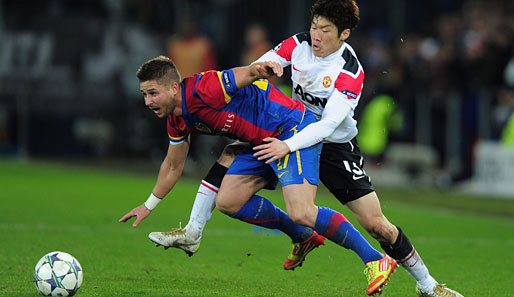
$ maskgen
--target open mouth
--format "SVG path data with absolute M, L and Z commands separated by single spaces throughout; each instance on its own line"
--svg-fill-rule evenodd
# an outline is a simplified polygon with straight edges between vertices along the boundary
M 150 107 L 151 110 L 155 112 L 153 113 L 159 114 L 160 112 L 160 108 L 158 107 Z

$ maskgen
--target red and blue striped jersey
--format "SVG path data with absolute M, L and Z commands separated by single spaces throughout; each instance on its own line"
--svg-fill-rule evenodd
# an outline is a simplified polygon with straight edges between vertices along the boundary
M 284 94 L 276 87 L 265 81 L 257 81 L 241 89 L 237 89 L 233 70 L 224 71 L 210 71 L 185 78 L 182 82 L 182 106 L 183 114 L 179 116 L 169 115 L 167 119 L 167 127 L 170 143 L 175 144 L 181 143 L 190 133 L 196 133 L 227 136 L 231 138 L 249 142 L 255 145 L 262 143 L 262 139 L 269 137 L 276 137 L 284 131 L 288 131 L 302 122 L 306 107 L 299 101 L 295 101 Z

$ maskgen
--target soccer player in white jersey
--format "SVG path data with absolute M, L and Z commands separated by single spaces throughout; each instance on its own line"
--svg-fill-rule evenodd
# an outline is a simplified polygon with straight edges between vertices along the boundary
M 262 160 L 269 162 L 283 157 L 287 154 L 323 141 L 323 146 L 320 163 L 320 179 L 336 198 L 351 210 L 361 225 L 378 241 L 385 252 L 401 264 L 416 281 L 418 295 L 424 297 L 458 297 L 463 295 L 437 282 L 430 274 L 425 264 L 403 231 L 389 222 L 382 212 L 379 200 L 368 177 L 363 169 L 364 161 L 355 138 L 358 132 L 353 116 L 361 95 L 364 79 L 364 71 L 353 49 L 346 41 L 359 22 L 359 9 L 354 0 L 317 0 L 311 10 L 312 19 L 310 32 L 297 34 L 287 39 L 261 57 L 256 61 L 276 61 L 284 67 L 292 65 L 293 98 L 301 101 L 315 114 L 319 121 L 310 125 L 291 138 L 283 141 L 273 138 L 265 139 L 265 144 L 255 147 L 257 156 Z M 215 204 L 215 197 L 224 174 L 243 144 L 237 143 L 226 147 L 221 157 L 203 180 L 194 203 L 190 219 L 186 227 L 175 229 L 171 232 L 152 232 L 149 236 L 152 240 L 166 247 L 179 247 L 192 256 L 198 249 L 203 229 L 210 217 Z M 306 255 L 313 249 L 310 242 L 293 243 L 293 250 L 284 263 L 284 268 L 290 270 L 302 265 Z

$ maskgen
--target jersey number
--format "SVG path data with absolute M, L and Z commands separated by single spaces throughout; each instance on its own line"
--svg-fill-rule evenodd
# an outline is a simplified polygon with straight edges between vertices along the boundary
M 350 166 L 350 162 L 346 160 L 343 160 L 343 163 L 347 171 L 353 174 L 353 180 L 357 180 L 366 177 L 365 172 L 365 171 L 358 166 L 355 162 L 352 162 Z M 353 166 L 353 170 L 352 168 Z

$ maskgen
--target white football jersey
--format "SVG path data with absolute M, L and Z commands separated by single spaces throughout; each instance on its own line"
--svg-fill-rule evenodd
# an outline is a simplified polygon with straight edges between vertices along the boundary
M 291 65 L 291 77 L 293 85 L 293 99 L 302 101 L 314 114 L 320 121 L 327 102 L 336 96 L 344 98 L 344 102 L 351 107 L 349 113 L 341 116 L 346 116 L 332 134 L 324 139 L 324 142 L 344 143 L 349 141 L 356 136 L 358 132 L 353 115 L 360 98 L 363 86 L 364 74 L 363 69 L 353 49 L 348 43 L 344 42 L 340 49 L 325 57 L 316 57 L 312 51 L 310 34 L 306 32 L 297 34 L 287 39 L 259 58 L 256 62 L 269 61 L 274 61 L 279 63 L 284 67 Z

